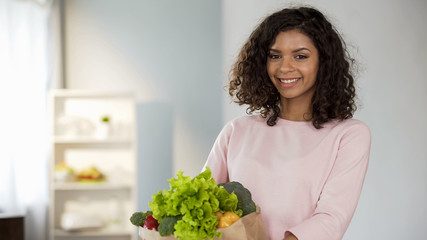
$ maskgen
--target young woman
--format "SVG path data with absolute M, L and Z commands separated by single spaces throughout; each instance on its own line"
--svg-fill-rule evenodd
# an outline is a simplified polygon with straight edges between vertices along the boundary
M 360 195 L 369 160 L 371 138 L 369 128 L 359 120 L 352 119 L 355 109 L 355 90 L 351 67 L 352 60 L 348 57 L 345 45 L 338 33 L 321 12 L 312 8 L 303 7 L 284 9 L 269 16 L 255 29 L 242 49 L 232 71 L 229 92 L 240 105 L 248 105 L 247 113 L 258 113 L 237 118 L 227 123 L 219 135 L 206 162 L 217 182 L 238 181 L 250 190 L 254 201 L 259 205 L 270 239 L 329 240 L 341 239 L 350 223 Z

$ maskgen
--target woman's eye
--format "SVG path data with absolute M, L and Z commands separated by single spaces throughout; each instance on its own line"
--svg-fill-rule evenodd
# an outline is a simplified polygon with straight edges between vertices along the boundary
M 281 57 L 278 55 L 274 54 L 270 54 L 269 57 L 271 59 L 278 59 Z
M 304 59 L 309 58 L 305 55 L 298 55 L 294 57 L 297 59 Z

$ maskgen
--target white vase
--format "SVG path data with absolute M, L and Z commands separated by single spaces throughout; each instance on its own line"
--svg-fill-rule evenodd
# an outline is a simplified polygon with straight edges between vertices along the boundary
M 100 139 L 105 139 L 111 136 L 111 125 L 109 123 L 103 122 L 97 126 L 96 137 Z

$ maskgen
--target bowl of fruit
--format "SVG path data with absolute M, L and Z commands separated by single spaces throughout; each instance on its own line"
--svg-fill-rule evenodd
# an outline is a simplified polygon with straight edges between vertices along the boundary
M 104 174 L 97 169 L 96 167 L 92 166 L 79 172 L 77 176 L 76 176 L 78 181 L 81 182 L 90 182 L 88 183 L 97 182 L 101 182 L 105 181 L 106 178 Z

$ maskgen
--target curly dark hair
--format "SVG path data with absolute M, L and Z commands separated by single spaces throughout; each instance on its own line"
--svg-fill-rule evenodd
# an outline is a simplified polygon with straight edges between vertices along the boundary
M 319 52 L 319 67 L 314 87 L 315 91 L 311 101 L 312 106 L 311 119 L 312 123 L 316 129 L 321 129 L 322 125 L 332 119 L 337 119 L 341 120 L 351 118 L 356 109 L 355 100 L 355 89 L 353 75 L 351 69 L 355 59 L 350 58 L 345 43 L 339 34 L 321 12 L 311 7 L 300 7 L 298 8 L 286 8 L 271 15 L 264 19 L 257 28 L 253 31 L 248 40 L 243 46 L 233 67 L 230 74 L 229 93 L 239 105 L 249 104 L 247 111 L 248 115 L 258 110 L 263 118 L 267 118 L 267 125 L 274 126 L 280 113 L 280 95 L 268 76 L 266 65 L 269 49 L 274 42 L 277 35 L 281 32 L 292 30 L 297 30 L 309 37 Z

